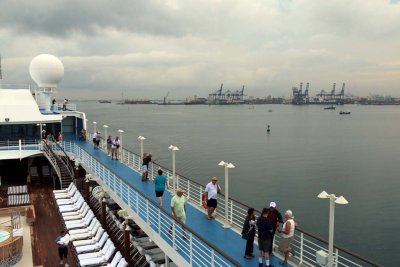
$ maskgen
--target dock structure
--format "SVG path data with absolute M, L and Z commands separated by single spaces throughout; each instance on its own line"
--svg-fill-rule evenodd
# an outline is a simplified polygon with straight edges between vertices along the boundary
M 240 104 L 244 104 L 244 85 L 243 85 L 241 90 L 232 91 L 227 89 L 224 93 L 223 90 L 223 84 L 221 84 L 220 88 L 216 91 L 212 93 L 209 94 L 208 104 L 213 105 L 221 105 Z
M 301 81 L 300 87 L 292 87 L 293 97 L 292 104 L 297 105 L 320 104 L 333 104 L 340 105 L 344 104 L 345 97 L 344 95 L 345 83 L 343 83 L 342 88 L 340 92 L 336 94 L 335 89 L 336 91 L 336 83 L 333 83 L 333 87 L 331 91 L 327 92 L 323 89 L 314 97 L 309 97 L 309 83 L 307 82 L 305 90 L 303 94 L 302 88 L 303 84 Z

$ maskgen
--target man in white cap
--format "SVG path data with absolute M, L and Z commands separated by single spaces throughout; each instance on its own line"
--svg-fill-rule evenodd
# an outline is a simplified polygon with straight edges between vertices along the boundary
M 283 223 L 283 219 L 281 214 L 276 208 L 276 202 L 270 202 L 269 204 L 269 208 L 268 212 L 267 219 L 269 219 L 272 225 L 273 229 L 273 231 L 271 235 L 271 244 L 269 247 L 269 254 L 272 255 L 273 243 L 275 233 L 279 226 L 279 223 Z

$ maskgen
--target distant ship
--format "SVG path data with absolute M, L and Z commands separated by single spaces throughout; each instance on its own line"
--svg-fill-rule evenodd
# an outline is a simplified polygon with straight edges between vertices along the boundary
M 349 111 L 340 111 L 339 114 L 342 115 L 348 115 L 352 113 Z
M 112 101 L 110 100 L 98 100 L 99 103 L 112 103 Z
M 328 106 L 330 107 L 326 107 L 323 109 L 328 110 L 335 110 L 336 107 L 334 106 Z

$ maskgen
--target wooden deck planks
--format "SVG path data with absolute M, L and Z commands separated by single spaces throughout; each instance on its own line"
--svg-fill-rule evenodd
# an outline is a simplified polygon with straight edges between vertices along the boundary
M 35 208 L 36 216 L 36 223 L 31 227 L 32 241 L 32 250 L 34 266 L 38 266 L 51 267 L 60 266 L 60 262 L 58 254 L 58 247 L 55 241 L 55 239 L 63 229 L 61 221 L 59 216 L 58 209 L 55 203 L 52 193 L 52 187 L 49 185 L 47 186 L 43 185 L 35 185 L 31 187 L 30 195 L 31 201 Z M 71 248 L 69 248 L 68 255 L 68 260 L 67 262 L 69 266 L 77 266 L 73 256 Z

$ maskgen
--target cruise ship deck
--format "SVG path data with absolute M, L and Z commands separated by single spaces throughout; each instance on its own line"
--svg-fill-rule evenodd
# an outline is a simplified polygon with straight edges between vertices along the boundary
M 193 230 L 203 238 L 228 255 L 242 266 L 257 266 L 258 262 L 258 247 L 254 244 L 254 252 L 255 256 L 252 260 L 244 259 L 245 242 L 237 232 L 230 228 L 224 228 L 221 222 L 217 220 L 208 220 L 206 213 L 191 205 L 187 205 L 186 210 L 187 214 L 186 225 Z M 155 201 L 157 201 L 154 191 L 154 184 L 150 181 L 142 182 L 140 174 L 136 171 L 117 160 L 112 160 L 102 149 L 94 149 L 93 145 L 88 142 L 76 140 L 75 136 L 66 136 L 65 140 L 74 143 L 84 150 L 107 168 L 122 178 L 127 183 L 140 191 L 145 195 Z M 171 196 L 171 192 L 165 192 L 163 199 L 163 209 L 167 212 L 171 214 L 170 204 Z M 291 266 L 289 265 L 279 265 L 280 259 L 272 255 L 270 258 L 270 264 L 276 266 Z M 181 255 L 187 260 L 187 255 Z

